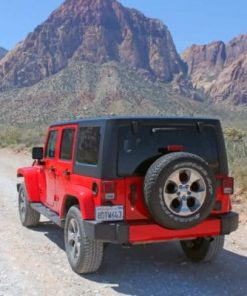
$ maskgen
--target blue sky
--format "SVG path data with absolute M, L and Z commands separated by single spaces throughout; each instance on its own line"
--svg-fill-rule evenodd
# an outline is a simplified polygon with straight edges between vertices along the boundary
M 126 6 L 135 8 L 142 11 L 147 16 L 160 19 L 167 25 L 171 32 L 178 50 L 180 52 L 193 43 L 200 44 L 207 43 L 216 40 L 228 41 L 235 36 L 242 33 L 247 33 L 247 0 L 151 0 L 119 0 Z M 63 0 L 0 0 L 0 46 L 10 49 L 12 48 L 39 24 L 47 18 L 49 14 L 63 2 Z

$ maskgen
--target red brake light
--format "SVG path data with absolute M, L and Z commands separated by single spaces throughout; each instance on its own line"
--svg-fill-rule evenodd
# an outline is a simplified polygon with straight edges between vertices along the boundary
M 185 150 L 184 147 L 185 146 L 179 145 L 171 145 L 167 146 L 168 153 L 169 152 L 180 152 Z
M 223 192 L 225 194 L 233 194 L 234 192 L 234 178 L 230 177 L 224 177 L 222 182 Z
M 115 187 L 115 182 L 111 181 L 104 181 L 102 182 L 103 192 L 103 198 L 106 200 L 114 200 L 116 196 Z

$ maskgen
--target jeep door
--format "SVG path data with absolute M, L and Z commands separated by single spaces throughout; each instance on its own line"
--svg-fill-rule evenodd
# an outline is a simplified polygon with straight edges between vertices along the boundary
M 58 141 L 58 129 L 50 129 L 46 145 L 45 154 L 45 163 L 44 168 L 46 183 L 46 198 L 45 202 L 49 207 L 53 207 L 54 203 L 56 188 L 56 167 L 58 151 L 57 143 Z
M 76 138 L 77 126 L 75 125 L 70 125 L 60 128 L 59 133 L 58 156 L 56 168 L 57 172 L 56 173 L 56 193 L 54 206 L 54 210 L 58 212 L 62 206 L 63 200 L 66 194 L 68 186 L 71 184 L 71 177 L 73 166 L 74 150 Z

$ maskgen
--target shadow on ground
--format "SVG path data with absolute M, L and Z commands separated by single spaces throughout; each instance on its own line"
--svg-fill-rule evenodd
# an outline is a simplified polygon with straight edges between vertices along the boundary
M 89 275 L 82 276 L 89 280 L 104 284 L 117 292 L 128 295 L 146 296 L 150 295 L 175 296 L 201 295 L 220 296 L 228 295 L 235 296 L 245 296 L 247 289 L 247 257 L 242 256 L 226 250 L 224 250 L 215 262 L 204 264 L 196 264 L 188 262 L 185 258 L 178 243 L 173 242 L 168 243 L 138 246 L 127 248 L 117 245 L 109 245 L 105 250 L 105 254 L 104 261 L 101 268 L 97 273 Z M 56 226 L 48 222 L 41 225 L 34 230 L 42 232 L 59 247 L 64 250 L 63 235 L 63 230 Z
M 49 221 L 44 221 L 46 222 L 40 222 L 38 226 L 36 227 L 32 227 L 32 230 L 38 232 L 44 233 L 45 236 L 54 243 L 61 249 L 65 251 L 64 240 L 63 233 L 64 235 L 63 229 L 53 223 Z

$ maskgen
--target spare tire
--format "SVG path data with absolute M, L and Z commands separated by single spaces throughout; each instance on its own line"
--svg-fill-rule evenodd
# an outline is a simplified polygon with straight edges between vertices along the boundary
M 158 159 L 151 165 L 146 174 L 144 182 L 144 191 L 145 201 L 151 215 L 155 221 L 166 228 L 175 229 L 185 229 L 195 226 L 208 217 L 214 206 L 216 198 L 216 188 L 214 175 L 207 163 L 200 157 L 190 153 L 179 152 L 163 156 Z

